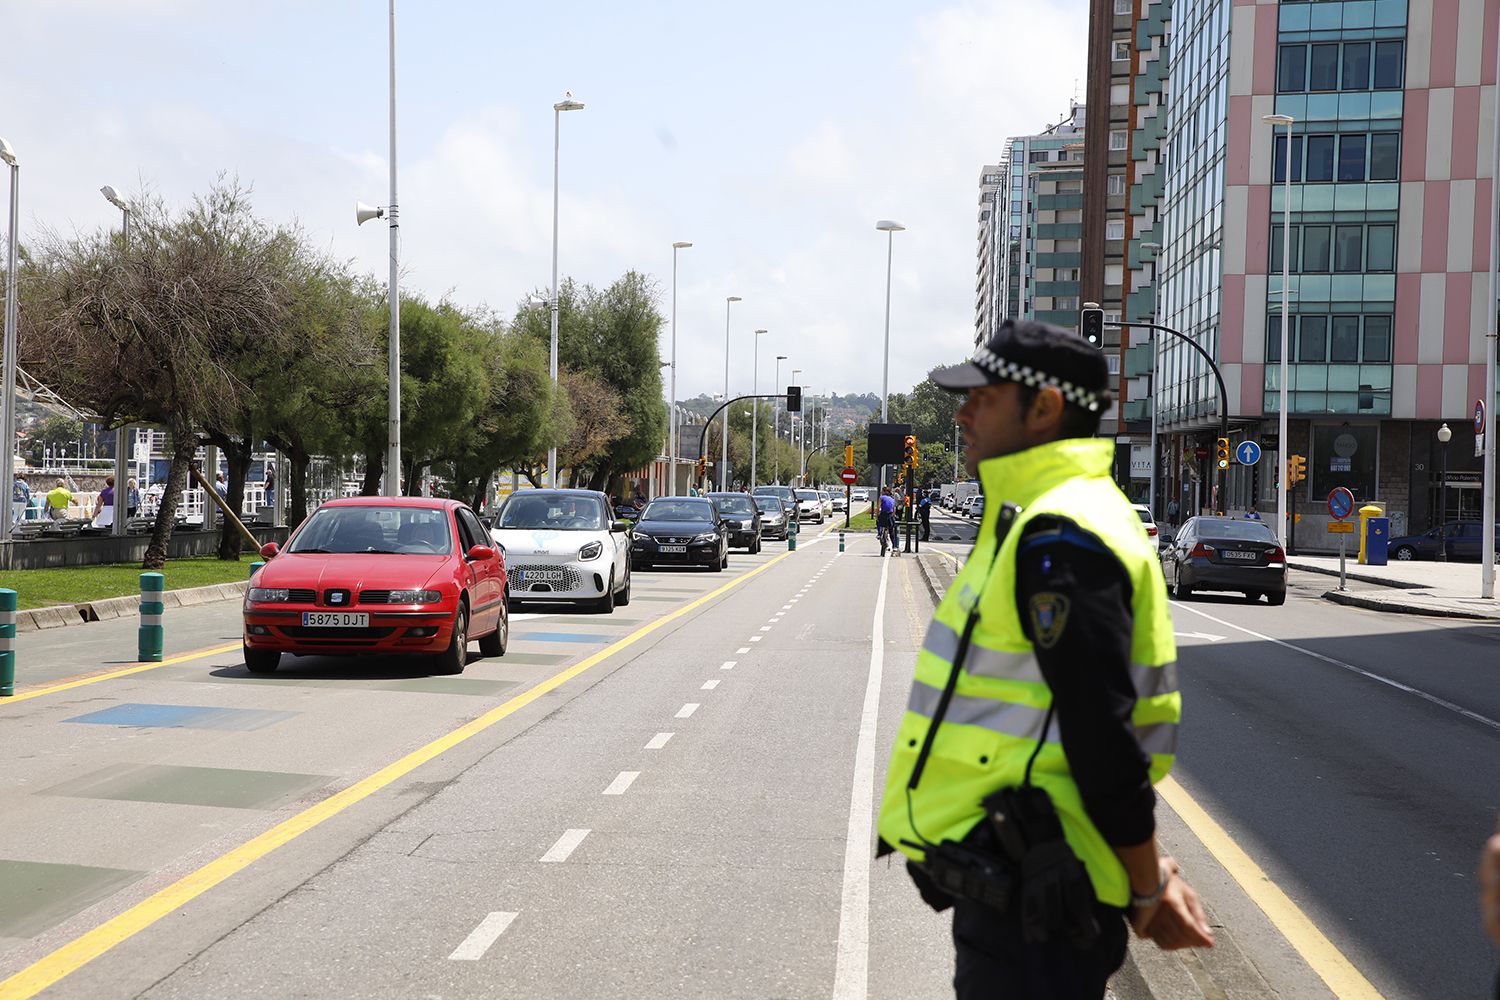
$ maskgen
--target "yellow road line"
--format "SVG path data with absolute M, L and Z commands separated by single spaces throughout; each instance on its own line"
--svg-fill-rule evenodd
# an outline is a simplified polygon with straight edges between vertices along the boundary
M 1383 1000 L 1382 995 L 1321 931 L 1301 909 L 1191 796 L 1169 776 L 1155 786 L 1168 804 L 1270 920 L 1277 929 L 1340 1000 Z
M 119 669 L 96 673 L 55 684 L 22 691 L 0 702 L 1 707 L 60 692 L 176 664 L 216 655 L 241 648 L 239 642 L 202 649 L 155 662 L 143 662 Z
M 0 983 L 0 1000 L 27 1000 L 279 848 L 377 792 L 445 752 L 469 740 L 553 690 L 675 620 L 772 567 L 792 553 L 786 552 L 632 633 L 464 725 L 410 753 L 325 800 L 297 814 L 167 886 L 104 923 L 88 931 Z

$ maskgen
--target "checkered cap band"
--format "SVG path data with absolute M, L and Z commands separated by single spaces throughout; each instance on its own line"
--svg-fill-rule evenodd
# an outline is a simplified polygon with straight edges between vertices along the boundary
M 1096 392 L 1083 389 L 1067 381 L 1002 357 L 985 347 L 979 347 L 971 362 L 998 377 L 1013 381 L 1035 388 L 1050 386 L 1057 388 L 1068 402 L 1091 412 L 1098 412 L 1101 408 L 1101 403 Z

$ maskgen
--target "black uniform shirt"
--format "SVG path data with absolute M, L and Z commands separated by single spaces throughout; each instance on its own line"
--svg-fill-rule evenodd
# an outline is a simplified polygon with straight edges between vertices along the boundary
M 1062 518 L 1039 516 L 1028 522 L 1017 550 L 1016 597 L 1023 629 L 1033 644 L 1043 676 L 1051 689 L 1062 745 L 1089 816 L 1109 844 L 1122 847 L 1141 843 L 1153 836 L 1155 795 L 1149 777 L 1149 760 L 1135 738 L 1131 717 L 1136 694 L 1131 676 L 1132 586 L 1121 562 L 1099 538 Z

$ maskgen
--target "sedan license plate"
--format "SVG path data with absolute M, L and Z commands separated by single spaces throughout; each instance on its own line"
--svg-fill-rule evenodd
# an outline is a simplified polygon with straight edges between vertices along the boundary
M 1257 553 L 1245 551 L 1224 551 L 1223 556 L 1228 559 L 1247 561 L 1254 561 L 1258 558 Z
M 335 612 L 303 612 L 302 617 L 302 625 L 308 627 L 327 627 L 334 628 L 369 627 L 369 615 L 365 613 Z
M 519 581 L 526 584 L 538 582 L 559 583 L 563 582 L 563 572 L 559 570 L 527 569 L 518 570 Z
M 687 549 L 686 545 L 664 545 L 660 545 L 660 552 L 667 553 L 686 554 Z

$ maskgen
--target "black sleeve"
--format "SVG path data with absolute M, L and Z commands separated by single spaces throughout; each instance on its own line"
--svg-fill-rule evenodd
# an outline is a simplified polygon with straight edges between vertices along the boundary
M 1019 545 L 1017 561 L 1017 603 L 1023 630 L 1033 643 L 1043 676 L 1051 689 L 1064 750 L 1089 816 L 1110 845 L 1127 846 L 1145 842 L 1154 832 L 1154 793 L 1149 778 L 1149 760 L 1135 738 L 1131 717 L 1136 694 L 1130 674 L 1132 621 L 1130 581 L 1118 559 L 1098 538 L 1066 520 L 1038 517 L 1029 522 Z

